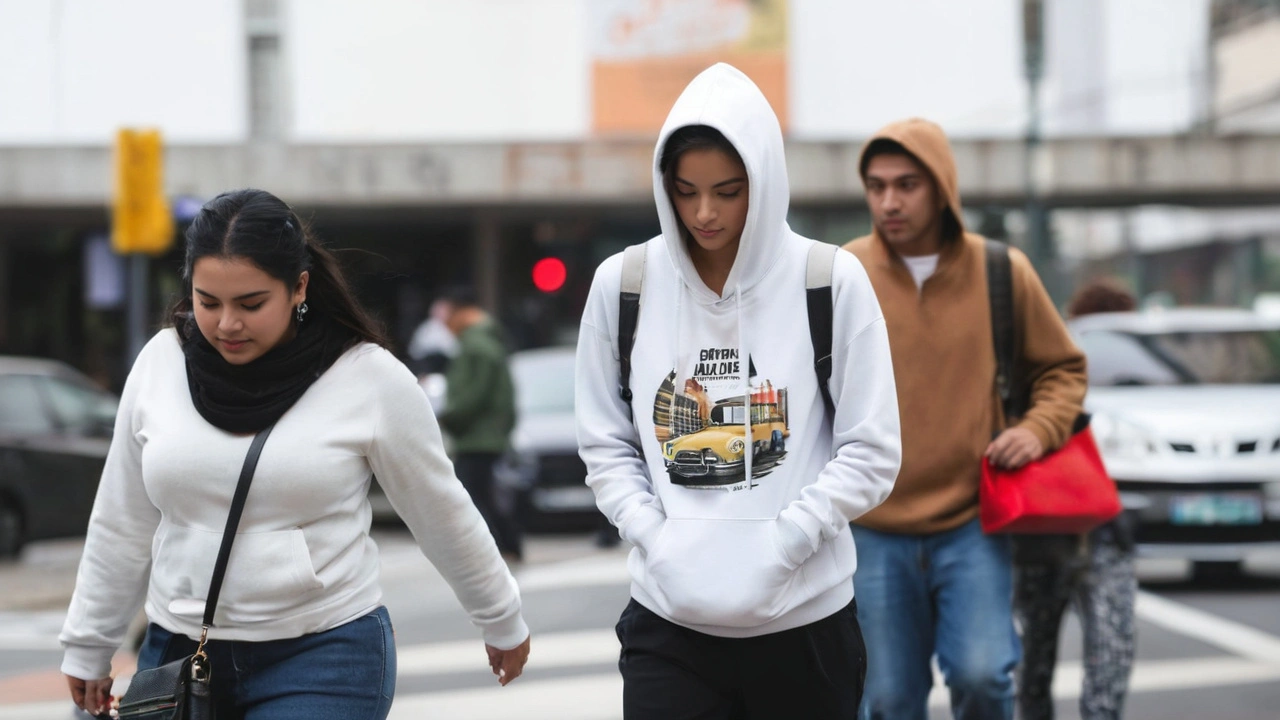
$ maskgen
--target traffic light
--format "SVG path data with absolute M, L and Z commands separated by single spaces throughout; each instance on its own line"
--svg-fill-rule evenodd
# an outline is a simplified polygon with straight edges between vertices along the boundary
M 112 211 L 111 236 L 113 249 L 120 254 L 143 253 L 158 255 L 168 250 L 173 242 L 175 230 L 174 222 L 164 190 L 163 175 L 163 142 L 159 130 L 138 130 L 125 128 L 117 132 L 114 161 L 115 178 Z
M 532 271 L 532 279 L 536 288 L 545 293 L 554 293 L 562 288 L 567 278 L 567 270 L 564 262 L 557 257 L 546 257 L 534 264 Z

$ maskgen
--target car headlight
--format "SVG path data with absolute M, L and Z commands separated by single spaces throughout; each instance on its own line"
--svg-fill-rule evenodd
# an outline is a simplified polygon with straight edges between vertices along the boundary
M 1090 426 L 1104 458 L 1127 459 L 1135 459 L 1144 457 L 1157 453 L 1157 446 L 1155 440 L 1147 430 L 1129 421 L 1110 415 L 1098 413 L 1092 416 Z
M 726 448 L 730 454 L 740 454 L 744 451 L 745 445 L 743 438 L 735 437 L 726 442 Z

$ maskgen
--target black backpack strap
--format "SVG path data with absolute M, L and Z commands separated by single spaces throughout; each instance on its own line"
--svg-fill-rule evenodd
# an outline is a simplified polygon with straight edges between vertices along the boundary
M 213 619 L 230 553 L 244 507 L 247 495 L 262 448 L 274 425 L 272 425 L 256 433 L 246 457 L 233 498 L 209 588 L 203 620 L 205 630 L 213 626 Z
M 618 342 L 620 368 L 619 389 L 620 398 L 630 406 L 632 398 L 630 386 L 631 366 L 631 357 L 637 329 L 641 295 L 644 279 L 647 244 L 628 246 L 624 251 L 621 284 L 619 297 Z
M 835 255 L 839 250 L 838 246 L 815 242 L 811 245 L 808 255 L 806 275 L 806 295 L 808 318 L 817 381 L 829 417 L 834 418 L 835 406 L 828 387 L 832 371 L 833 297 L 831 288 Z
M 1011 418 L 1020 417 L 1025 411 L 1025 399 L 1020 396 L 1015 370 L 1014 307 L 1011 264 L 1008 247 L 1003 243 L 989 239 L 985 242 L 988 289 L 993 340 L 997 369 L 995 381 L 1007 421 Z

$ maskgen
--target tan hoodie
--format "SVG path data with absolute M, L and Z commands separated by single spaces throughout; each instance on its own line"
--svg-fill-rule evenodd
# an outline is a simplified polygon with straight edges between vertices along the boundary
M 854 521 L 869 528 L 896 533 L 932 533 L 956 528 L 977 516 L 981 457 L 996 431 L 1006 425 L 995 385 L 996 371 L 986 279 L 984 238 L 968 232 L 944 241 L 936 271 L 919 289 L 901 257 L 875 232 L 844 245 L 861 260 L 870 277 L 887 322 L 901 417 L 903 463 L 894 489 L 886 502 Z M 1086 389 L 1085 362 L 1026 255 L 1011 248 L 1015 341 L 1019 358 L 1017 376 L 1031 385 L 1031 408 L 1016 424 L 1032 431 L 1048 451 L 1062 446 L 1080 409 Z M 933 122 L 913 118 L 887 126 L 870 139 L 892 139 L 906 148 L 931 172 L 954 217 L 963 229 L 955 161 L 944 132 Z

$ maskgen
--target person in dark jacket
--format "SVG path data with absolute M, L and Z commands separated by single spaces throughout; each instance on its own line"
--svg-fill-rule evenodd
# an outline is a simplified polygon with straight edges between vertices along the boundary
M 480 306 L 474 291 L 469 288 L 453 288 L 443 294 L 450 308 L 446 325 L 458 340 L 457 352 L 446 373 L 447 397 L 439 422 L 452 438 L 456 473 L 486 521 L 504 557 L 511 561 L 520 561 L 523 556 L 521 531 L 513 513 L 498 502 L 493 469 L 500 456 L 507 448 L 516 417 L 514 387 L 508 365 L 508 353 L 500 327 Z

